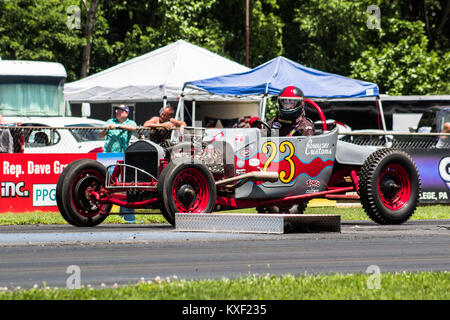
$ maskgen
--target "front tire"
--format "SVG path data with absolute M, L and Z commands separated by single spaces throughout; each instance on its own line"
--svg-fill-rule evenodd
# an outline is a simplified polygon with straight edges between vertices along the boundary
M 157 191 L 161 212 L 165 219 L 175 227 L 175 213 L 208 213 L 214 210 L 216 202 L 216 190 L 215 181 L 213 176 L 205 165 L 195 163 L 191 163 L 190 158 L 179 158 L 169 163 L 162 172 L 157 185 Z
M 106 219 L 107 215 L 102 213 L 110 211 L 111 205 L 98 205 L 89 195 L 90 190 L 97 191 L 105 185 L 106 169 L 101 163 L 90 159 L 80 159 L 71 163 L 65 168 L 58 181 L 56 191 L 56 198 L 58 207 L 64 219 L 71 224 L 78 227 L 92 227 L 98 225 Z
M 375 222 L 379 224 L 401 224 L 408 220 L 414 212 L 418 203 L 421 186 L 418 171 L 412 159 L 406 152 L 395 149 L 381 149 L 370 155 L 363 164 L 359 177 L 359 191 L 362 205 L 368 216 Z

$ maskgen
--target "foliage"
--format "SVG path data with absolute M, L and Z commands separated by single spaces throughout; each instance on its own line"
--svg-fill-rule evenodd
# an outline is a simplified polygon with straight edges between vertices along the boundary
M 284 21 L 291 21 L 290 25 L 286 23 L 285 35 L 283 43 L 287 57 L 304 65 L 325 71 L 344 75 L 348 74 L 348 63 L 358 57 L 361 50 L 376 34 L 366 26 L 366 9 L 369 4 L 373 4 L 373 1 L 350 1 L 332 0 L 328 1 L 309 0 L 292 7 L 292 1 L 284 1 Z
M 405 37 L 395 42 L 386 41 L 381 47 L 371 47 L 360 54 L 362 56 L 357 60 L 351 63 L 352 69 L 351 76 L 379 84 L 381 92 L 391 95 L 401 95 L 405 93 L 418 95 L 433 94 L 448 94 L 450 91 L 450 52 L 437 52 L 432 50 L 428 50 L 428 39 L 425 35 L 423 23 L 419 21 L 415 22 L 401 21 L 397 19 L 390 19 L 389 24 L 391 29 L 396 30 L 406 29 Z M 386 36 L 383 33 L 382 38 Z
M 215 0 L 193 2 L 186 0 L 167 0 L 158 5 L 154 26 L 134 24 L 132 28 L 125 36 L 124 40 L 123 53 L 121 58 L 126 60 L 150 51 L 181 39 L 203 47 L 218 53 L 223 46 L 223 39 L 219 34 L 220 30 L 217 21 L 211 16 L 211 8 L 214 4 Z
M 83 43 L 80 30 L 75 29 L 71 30 L 66 26 L 67 19 L 67 15 L 66 11 L 73 2 L 69 0 L 48 0 L 42 1 L 24 0 L 0 1 L 0 56 L 4 59 L 55 61 L 62 62 L 68 71 L 69 79 L 75 79 L 77 68 L 73 67 L 81 65 L 79 54 Z
M 423 22 L 408 10 L 418 11 L 417 5 L 408 1 L 350 1 L 332 0 L 328 1 L 308 0 L 291 10 L 287 10 L 283 21 L 290 20 L 294 22 L 284 30 L 284 38 L 290 42 L 283 42 L 288 57 L 303 64 L 322 70 L 377 83 L 380 87 L 380 92 L 393 95 L 428 94 L 448 94 L 450 90 L 448 78 L 449 52 L 447 38 L 441 31 L 432 38 L 435 47 L 443 48 L 439 52 L 428 49 L 430 40 L 425 32 L 425 25 L 437 31 L 443 8 L 438 1 L 428 1 L 428 16 L 423 17 L 428 23 Z M 369 28 L 371 12 L 368 7 L 375 4 L 380 7 L 380 29 Z M 284 1 L 284 9 L 293 2 Z M 413 17 L 416 21 L 409 21 Z
M 280 55 L 314 68 L 379 83 L 382 93 L 397 94 L 449 94 L 448 73 L 450 43 L 446 31 L 450 22 L 450 3 L 444 0 L 415 1 L 411 0 L 390 1 L 386 0 L 303 0 L 250 0 L 250 67 L 254 67 Z M 90 65 L 90 75 L 168 44 L 179 39 L 183 39 L 243 64 L 246 60 L 245 0 L 195 0 L 154 0 L 142 1 L 136 0 L 106 1 L 102 0 L 96 15 Z M 82 49 L 85 43 L 83 28 L 86 20 L 86 10 L 80 0 L 0 0 L 0 56 L 4 59 L 58 61 L 64 65 L 68 73 L 68 82 L 79 79 L 82 62 Z M 368 9 L 371 5 L 379 5 L 381 17 L 381 30 L 367 27 L 372 14 Z M 81 26 L 72 29 L 66 24 L 71 17 L 70 6 L 77 6 L 81 15 Z
M 276 0 L 252 0 L 250 3 L 249 13 L 250 17 L 250 33 L 249 37 L 250 49 L 250 67 L 255 67 L 273 58 L 282 54 L 282 31 L 283 23 L 278 14 L 279 7 Z M 246 48 L 245 1 L 239 0 L 230 0 L 226 1 L 218 1 L 215 7 L 215 16 L 219 22 L 224 35 L 225 45 L 225 54 L 241 64 L 245 64 L 246 58 Z

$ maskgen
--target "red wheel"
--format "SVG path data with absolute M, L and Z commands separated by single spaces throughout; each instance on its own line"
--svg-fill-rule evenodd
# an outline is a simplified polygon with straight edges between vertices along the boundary
M 172 196 L 176 203 L 177 212 L 196 213 L 205 212 L 208 206 L 209 200 L 209 189 L 208 182 L 204 175 L 196 168 L 190 167 L 182 170 L 174 179 L 172 187 Z
M 96 205 L 95 200 L 90 197 L 90 193 L 93 191 L 98 191 L 103 184 L 104 186 L 104 179 L 98 171 L 92 170 L 86 170 L 79 173 L 72 182 L 71 184 L 69 193 L 71 198 L 73 207 L 74 207 L 78 214 L 84 217 L 90 218 L 95 216 L 102 212 L 102 207 Z
M 408 220 L 412 215 L 417 207 L 420 191 L 420 178 L 416 167 L 413 161 L 409 155 L 403 151 L 394 149 L 381 149 L 370 155 L 363 164 L 359 177 L 359 192 L 362 206 L 370 218 L 374 221 L 380 224 L 399 224 Z
M 58 182 L 56 192 L 57 205 L 62 215 L 66 221 L 77 227 L 91 227 L 97 225 L 105 220 L 107 215 L 101 214 L 110 210 L 111 206 L 107 205 L 99 205 L 90 195 L 90 191 L 97 191 L 105 184 L 106 168 L 99 162 L 89 159 L 82 159 L 75 161 L 65 168 Z
M 380 198 L 384 205 L 391 210 L 398 210 L 402 208 L 407 204 L 409 199 L 411 195 L 411 185 L 408 173 L 403 167 L 397 164 L 390 164 L 382 169 L 379 179 L 378 186 L 378 190 Z
M 182 158 L 170 162 L 163 170 L 159 178 L 157 187 L 158 197 L 162 214 L 170 224 L 175 225 L 175 213 L 205 213 L 214 211 L 216 200 L 216 191 L 214 178 L 207 168 L 203 164 L 191 163 L 190 159 Z

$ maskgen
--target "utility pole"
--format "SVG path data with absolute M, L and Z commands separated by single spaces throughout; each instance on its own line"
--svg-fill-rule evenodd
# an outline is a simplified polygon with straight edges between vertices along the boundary
M 246 66 L 249 67 L 249 53 L 250 49 L 249 36 L 250 31 L 249 20 L 249 1 L 251 0 L 246 0 Z

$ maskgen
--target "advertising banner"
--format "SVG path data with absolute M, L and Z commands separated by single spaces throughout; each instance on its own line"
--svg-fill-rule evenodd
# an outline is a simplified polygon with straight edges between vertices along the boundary
M 0 164 L 0 213 L 14 212 L 18 213 L 23 212 L 41 211 L 58 212 L 55 196 L 56 192 L 56 185 L 60 174 L 68 164 L 78 159 L 87 158 L 97 160 L 107 166 L 123 159 L 123 153 L 111 153 L 63 154 L 14 154 L 2 153 Z M 411 149 L 406 151 L 411 155 L 418 169 L 421 178 L 422 190 L 420 197 L 420 203 L 429 204 L 450 204 L 450 154 L 444 149 Z
M 421 193 L 419 202 L 432 204 L 443 203 L 450 204 L 450 149 L 443 149 L 418 149 L 404 150 L 410 154 L 418 169 L 421 180 L 422 191 Z
M 89 153 L 87 154 L 1 154 L 0 181 L 0 213 L 13 212 L 47 211 L 54 212 L 58 212 L 55 196 L 56 192 L 56 186 L 59 176 L 65 167 L 74 160 L 84 158 L 97 159 L 96 153 Z

